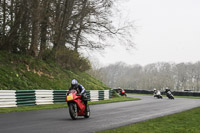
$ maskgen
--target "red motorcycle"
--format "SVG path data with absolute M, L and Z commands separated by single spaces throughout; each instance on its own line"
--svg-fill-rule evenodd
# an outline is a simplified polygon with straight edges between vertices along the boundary
M 127 96 L 125 92 L 126 91 L 122 89 L 120 92 L 120 95 L 126 97 Z
M 74 120 L 78 118 L 78 116 L 84 116 L 85 118 L 89 118 L 90 114 L 89 104 L 87 107 L 87 111 L 86 112 L 86 107 L 82 100 L 81 101 L 81 97 L 77 92 L 77 90 L 73 89 L 69 91 L 66 96 L 66 102 L 68 103 L 69 111 L 71 118 Z

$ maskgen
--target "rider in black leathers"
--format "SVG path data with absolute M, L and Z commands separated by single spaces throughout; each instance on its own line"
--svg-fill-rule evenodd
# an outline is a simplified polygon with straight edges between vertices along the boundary
M 85 88 L 80 84 L 77 83 L 79 82 L 75 79 L 74 78 L 71 82 L 71 88 L 70 86 L 69 90 L 74 89 L 76 89 L 79 95 L 80 94 L 81 95 L 81 99 L 84 103 L 86 107 L 86 111 L 87 111 L 88 101 Z
M 165 92 L 167 97 L 171 99 L 175 99 L 174 98 L 171 91 L 168 87 L 166 87 Z

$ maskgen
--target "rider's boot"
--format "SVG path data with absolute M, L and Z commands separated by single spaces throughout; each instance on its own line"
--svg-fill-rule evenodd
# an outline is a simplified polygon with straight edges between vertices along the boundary
M 89 111 L 87 110 L 88 108 L 88 101 L 86 100 L 84 100 L 85 108 L 85 112 Z

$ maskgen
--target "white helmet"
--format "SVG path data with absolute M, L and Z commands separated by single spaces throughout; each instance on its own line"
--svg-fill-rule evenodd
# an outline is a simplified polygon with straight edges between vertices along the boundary
M 74 78 L 71 82 L 72 87 L 73 86 L 77 86 L 78 85 L 78 81 L 75 79 Z

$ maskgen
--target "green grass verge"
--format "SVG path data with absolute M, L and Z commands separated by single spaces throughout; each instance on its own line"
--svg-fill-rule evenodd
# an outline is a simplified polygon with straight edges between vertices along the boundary
M 102 131 L 96 133 L 200 133 L 200 107 L 199 107 L 188 111 L 187 111 L 166 116 L 157 118 L 134 124 L 118 128 L 110 130 Z
M 64 103 L 58 103 L 47 105 L 40 105 L 26 106 L 16 107 L 4 108 L 0 108 L 0 113 L 18 112 L 25 111 L 38 110 L 49 109 L 64 108 L 68 107 L 66 102 Z M 118 102 L 131 101 L 135 100 L 139 100 L 138 98 L 122 97 L 115 97 L 117 98 L 113 98 L 106 100 L 97 101 L 93 102 L 89 102 L 89 105 L 100 104 L 109 103 Z
M 200 99 L 200 97 L 196 96 L 173 96 L 176 98 L 183 98 L 196 99 Z M 128 93 L 126 94 L 133 95 L 142 95 L 149 96 L 153 96 L 153 94 L 142 94 L 132 93 Z M 161 96 L 165 97 L 167 96 L 163 95 Z

